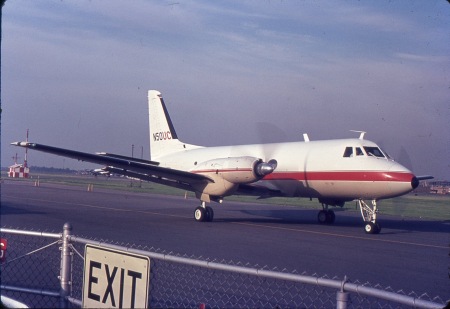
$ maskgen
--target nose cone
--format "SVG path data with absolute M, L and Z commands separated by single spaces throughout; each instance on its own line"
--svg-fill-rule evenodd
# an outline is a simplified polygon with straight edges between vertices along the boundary
M 412 190 L 416 189 L 419 185 L 420 182 L 419 179 L 415 176 L 414 175 L 411 181 L 411 184 Z
M 403 195 L 410 192 L 419 186 L 419 181 L 415 175 L 409 170 L 400 164 L 395 162 L 391 167 L 387 176 L 388 184 L 390 190 L 392 195 L 392 197 L 399 196 Z

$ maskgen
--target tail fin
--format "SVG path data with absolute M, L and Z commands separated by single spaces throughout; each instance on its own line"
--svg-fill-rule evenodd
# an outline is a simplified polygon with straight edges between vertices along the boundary
M 150 132 L 150 148 L 151 160 L 157 161 L 162 157 L 169 154 L 187 149 L 198 148 L 198 146 L 190 145 L 179 141 L 174 127 L 160 92 L 155 90 L 149 90 L 148 93 L 149 120 Z

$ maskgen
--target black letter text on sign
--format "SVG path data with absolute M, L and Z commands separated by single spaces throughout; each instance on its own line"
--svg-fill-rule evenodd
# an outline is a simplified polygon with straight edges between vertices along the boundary
M 86 245 L 85 252 L 84 280 L 83 285 L 83 308 L 148 308 L 148 298 L 150 267 L 150 261 L 149 257 L 91 245 Z

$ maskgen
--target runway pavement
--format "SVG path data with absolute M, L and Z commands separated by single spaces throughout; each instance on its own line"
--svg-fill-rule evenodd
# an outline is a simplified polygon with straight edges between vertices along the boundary
M 317 224 L 317 209 L 301 210 L 288 206 L 264 205 L 224 201 L 224 204 L 212 204 L 215 212 L 214 222 L 197 223 L 193 217 L 194 208 L 199 205 L 197 199 L 142 193 L 135 193 L 107 190 L 96 190 L 90 193 L 84 188 L 44 184 L 40 187 L 34 187 L 29 183 L 5 181 L 1 187 L 1 227 L 29 229 L 51 232 L 60 232 L 64 223 L 69 221 L 73 226 L 73 233 L 78 236 L 146 246 L 190 256 L 229 261 L 239 261 L 250 266 L 264 266 L 314 275 L 343 278 L 346 274 L 352 281 L 357 280 L 361 283 L 370 282 L 372 286 L 379 284 L 383 287 L 390 286 L 394 291 L 403 290 L 407 294 L 413 290 L 418 296 L 426 292 L 430 297 L 439 296 L 444 300 L 450 299 L 449 256 L 450 222 L 409 219 L 381 215 L 379 219 L 382 226 L 381 235 L 365 235 L 362 220 L 357 212 L 336 211 L 336 223 L 330 226 Z

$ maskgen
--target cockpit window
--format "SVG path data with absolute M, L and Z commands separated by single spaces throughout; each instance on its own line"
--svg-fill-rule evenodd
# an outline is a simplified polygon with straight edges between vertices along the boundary
M 386 158 L 390 160 L 393 160 L 385 150 L 386 149 L 381 149 L 380 147 L 380 149 Z
M 377 147 L 365 146 L 362 148 L 365 150 L 365 154 L 363 151 L 361 147 L 352 147 L 348 146 L 350 147 L 346 147 L 344 152 L 343 157 L 364 156 L 367 154 L 367 156 L 369 156 L 381 158 L 386 158 L 386 156 L 389 160 L 389 156 L 383 152 L 380 148 Z
M 353 155 L 353 148 L 351 147 L 346 147 L 344 153 L 343 157 L 352 157 Z
M 369 157 L 370 156 L 371 156 L 383 158 L 385 157 L 381 150 L 377 147 L 371 147 L 365 146 L 364 149 Z

